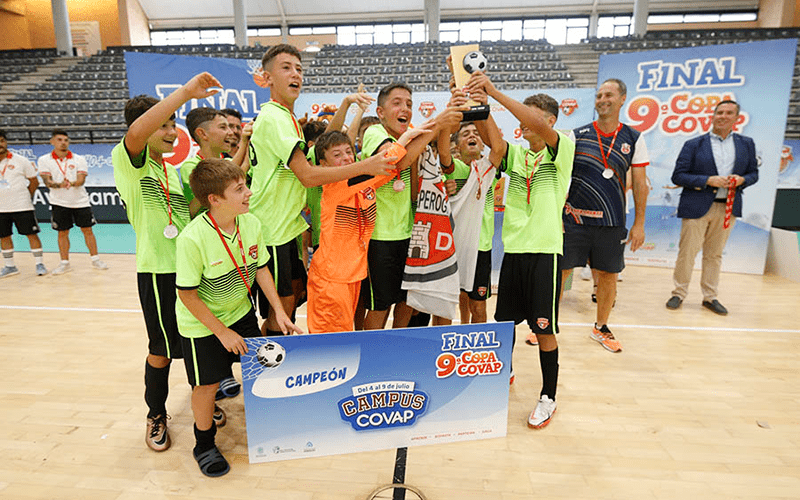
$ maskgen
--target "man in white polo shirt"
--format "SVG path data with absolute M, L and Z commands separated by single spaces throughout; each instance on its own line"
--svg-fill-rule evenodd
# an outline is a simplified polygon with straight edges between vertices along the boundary
M 69 231 L 75 224 L 82 230 L 86 245 L 90 253 L 92 266 L 98 270 L 107 270 L 107 265 L 99 259 L 96 240 L 91 227 L 96 223 L 91 210 L 88 194 L 85 187 L 85 181 L 88 174 L 88 166 L 83 156 L 69 152 L 69 138 L 66 131 L 57 128 L 52 134 L 50 142 L 54 149 L 51 153 L 41 156 L 38 160 L 38 169 L 45 186 L 50 189 L 50 196 L 52 228 L 58 232 L 58 244 L 61 261 L 59 266 L 52 271 L 53 276 L 71 271 L 69 260 Z
M 43 252 L 41 242 L 37 234 L 40 230 L 37 223 L 31 198 L 39 185 L 35 166 L 28 160 L 21 156 L 10 152 L 7 148 L 7 138 L 5 130 L 0 130 L 0 245 L 4 260 L 4 265 L 0 271 L 0 279 L 20 273 L 13 259 L 14 250 L 12 236 L 12 225 L 16 225 L 19 234 L 27 236 L 35 259 L 37 276 L 46 275 L 47 271 L 43 263 Z

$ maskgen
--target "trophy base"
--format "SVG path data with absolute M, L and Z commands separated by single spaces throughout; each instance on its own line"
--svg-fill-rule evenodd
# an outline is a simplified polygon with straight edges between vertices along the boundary
M 478 121 L 485 120 L 488 118 L 490 110 L 490 105 L 479 105 L 477 106 L 473 106 L 468 110 L 463 113 L 463 122 L 472 121 Z

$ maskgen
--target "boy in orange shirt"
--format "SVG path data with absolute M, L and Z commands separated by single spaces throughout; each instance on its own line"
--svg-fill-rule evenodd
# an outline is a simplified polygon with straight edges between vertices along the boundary
M 376 215 L 375 200 L 375 190 L 393 178 L 389 174 L 375 177 L 362 175 L 354 178 L 324 185 L 321 200 L 320 229 L 320 245 L 313 257 L 309 271 L 308 288 L 308 312 L 307 321 L 309 332 L 318 333 L 352 331 L 355 310 L 360 292 L 361 280 L 367 276 L 367 249 L 374 228 Z M 355 162 L 353 145 L 347 135 L 338 131 L 331 131 L 320 136 L 315 143 L 316 157 L 322 167 L 348 165 Z M 406 152 L 402 145 L 426 130 L 416 130 L 389 152 L 389 156 L 397 156 L 399 160 Z

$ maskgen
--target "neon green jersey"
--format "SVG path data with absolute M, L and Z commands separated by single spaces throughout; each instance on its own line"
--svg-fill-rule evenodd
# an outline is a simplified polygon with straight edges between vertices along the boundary
M 176 288 L 186 290 L 197 289 L 200 298 L 214 315 L 226 326 L 230 326 L 244 316 L 253 307 L 248 296 L 248 289 L 240 274 L 244 275 L 251 288 L 255 278 L 257 269 L 266 265 L 270 258 L 263 240 L 261 225 L 257 218 L 250 213 L 238 215 L 236 219 L 242 244 L 241 250 L 236 234 L 221 233 L 237 264 L 234 264 L 209 216 L 207 212 L 194 219 L 177 238 L 177 263 Z M 198 338 L 213 335 L 186 307 L 179 298 L 176 302 L 176 316 L 181 335 L 188 338 Z M 246 268 L 242 263 L 242 249 L 247 263 Z
M 302 130 L 290 110 L 274 101 L 263 104 L 253 127 L 250 172 L 252 176 L 250 210 L 261 221 L 266 245 L 275 246 L 287 243 L 307 229 L 308 226 L 300 214 L 306 204 L 306 189 L 287 164 L 296 148 L 304 152 L 306 147 Z
M 562 213 L 570 183 L 575 145 L 567 136 L 558 131 L 559 140 L 557 150 L 547 147 L 536 153 L 522 146 L 509 144 L 506 155 L 501 164 L 501 170 L 510 176 L 506 200 L 502 235 L 505 253 L 538 253 L 563 254 L 563 232 Z
M 125 206 L 128 218 L 136 234 L 136 254 L 137 272 L 143 273 L 164 274 L 176 272 L 176 240 L 164 237 L 164 229 L 170 223 L 169 206 L 172 210 L 172 222 L 180 232 L 190 221 L 188 203 L 184 196 L 181 183 L 174 167 L 168 164 L 159 164 L 149 156 L 149 148 L 146 147 L 138 157 L 131 159 L 125 146 L 124 139 L 112 149 L 112 161 L 116 187 Z M 169 202 L 165 193 L 168 188 Z
M 202 159 L 199 154 L 184 161 L 180 167 L 180 175 L 183 187 L 183 192 L 187 202 L 191 202 L 195 197 L 191 189 L 189 179 L 190 175 L 197 165 Z
M 401 178 L 405 184 L 404 189 L 398 193 L 393 187 L 393 181 L 388 182 L 376 190 L 376 199 L 377 217 L 372 239 L 383 241 L 396 241 L 410 238 L 413 224 L 413 214 L 411 206 L 411 170 L 407 168 L 401 172 Z M 388 134 L 382 124 L 376 124 L 369 127 L 364 134 L 362 151 L 366 157 L 373 156 L 386 141 L 396 142 L 394 138 Z

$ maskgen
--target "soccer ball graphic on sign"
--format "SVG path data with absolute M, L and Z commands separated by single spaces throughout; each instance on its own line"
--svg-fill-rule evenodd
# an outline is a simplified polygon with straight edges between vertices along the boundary
M 285 349 L 279 344 L 272 342 L 267 342 L 258 348 L 256 356 L 259 363 L 267 368 L 274 368 L 278 366 L 282 363 L 286 356 Z
M 469 73 L 472 73 L 478 70 L 485 71 L 487 66 L 487 59 L 481 52 L 477 51 L 471 51 L 465 55 L 463 62 L 464 69 Z

